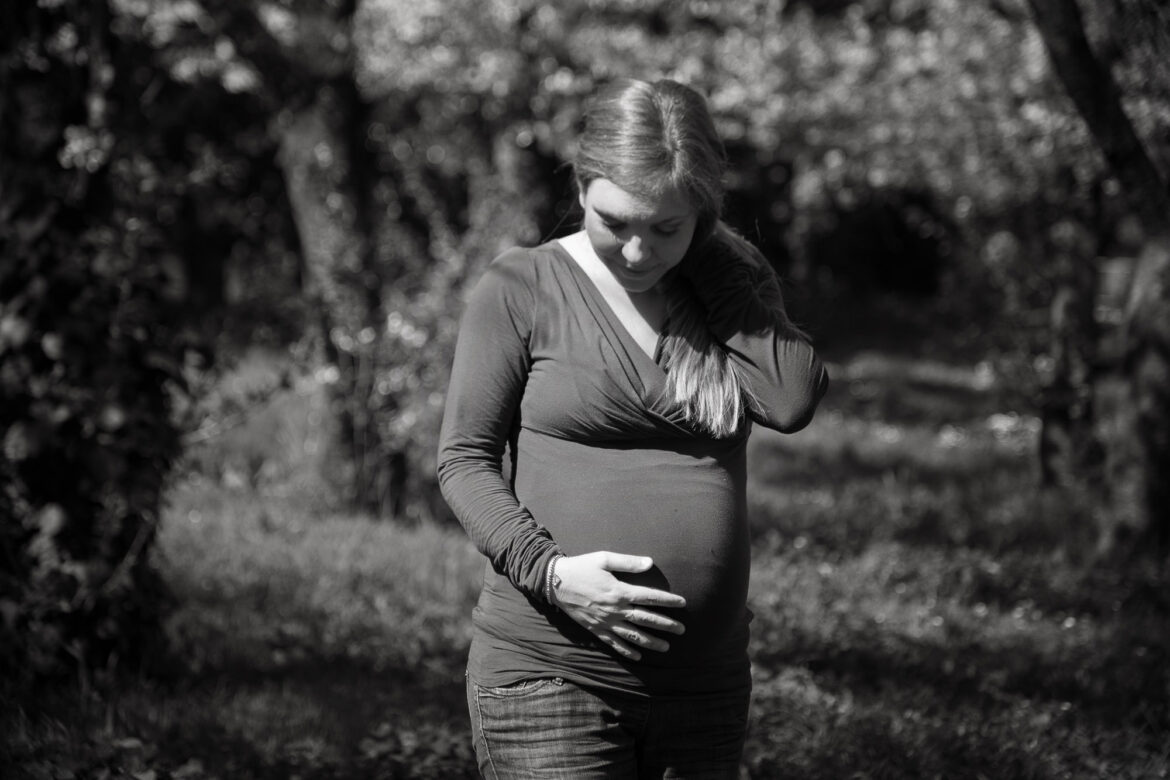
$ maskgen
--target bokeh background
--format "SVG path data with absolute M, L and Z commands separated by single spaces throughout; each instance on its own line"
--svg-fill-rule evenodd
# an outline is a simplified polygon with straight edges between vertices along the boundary
M 1158 0 L 259 0 L 25 0 L 0 9 L 0 772 L 30 778 L 453 778 L 474 776 L 461 675 L 482 563 L 437 495 L 433 459 L 449 361 L 465 293 L 497 252 L 571 232 L 579 219 L 567 169 L 585 98 L 615 76 L 681 79 L 707 95 L 730 156 L 726 219 L 762 247 L 784 280 L 790 308 L 829 362 L 833 386 L 811 426 L 796 435 L 753 434 L 750 484 L 755 702 L 742 775 L 754 778 L 1150 778 L 1170 772 L 1170 196 L 1170 5 Z

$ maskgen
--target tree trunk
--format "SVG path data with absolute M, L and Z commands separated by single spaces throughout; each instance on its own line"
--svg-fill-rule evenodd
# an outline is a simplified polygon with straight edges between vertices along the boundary
M 356 506 L 372 511 L 382 511 L 387 499 L 376 476 L 382 473 L 377 457 L 379 439 L 369 404 L 373 386 L 374 355 L 380 330 L 380 305 L 376 272 L 371 267 L 371 237 L 363 195 L 354 190 L 352 141 L 352 106 L 332 88 L 321 89 L 317 101 L 296 115 L 282 136 L 279 159 L 285 178 L 304 258 L 309 295 L 317 304 L 328 359 L 338 367 L 339 377 L 333 392 L 333 406 L 340 424 L 341 443 L 352 468 L 349 500 Z
M 1153 535 L 1162 555 L 1170 553 L 1170 422 L 1170 238 L 1165 235 L 1148 242 L 1140 258 L 1126 323 L 1127 335 L 1126 373 L 1130 379 L 1137 441 L 1142 460 L 1142 484 L 1140 488 L 1144 504 L 1144 524 Z
M 1099 361 L 1097 354 L 1098 329 L 1093 315 L 1097 288 L 1094 269 L 1085 250 L 1088 237 L 1077 231 L 1056 243 L 1054 261 L 1060 269 L 1060 278 L 1051 306 L 1049 356 L 1052 361 L 1051 375 L 1040 395 L 1041 426 L 1039 452 L 1042 484 L 1067 490 L 1088 489 L 1088 496 L 1100 495 L 1104 475 L 1102 445 L 1096 430 L 1097 407 L 1093 391 Z
M 1126 314 L 1127 357 L 1123 366 L 1135 411 L 1130 435 L 1140 453 L 1143 503 L 1139 522 L 1161 541 L 1164 553 L 1170 540 L 1170 500 L 1165 483 L 1170 455 L 1170 333 L 1170 192 L 1123 109 L 1120 91 L 1107 66 L 1099 60 L 1088 43 L 1081 13 L 1075 0 L 1030 0 L 1035 23 L 1048 50 L 1055 73 L 1088 126 L 1135 213 L 1141 218 L 1148 238 L 1135 275 Z

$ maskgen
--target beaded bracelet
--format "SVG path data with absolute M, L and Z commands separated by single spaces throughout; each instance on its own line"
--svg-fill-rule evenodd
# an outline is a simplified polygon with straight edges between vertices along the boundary
M 544 586 L 544 595 L 547 603 L 553 604 L 554 567 L 557 561 L 565 556 L 561 554 L 555 554 L 549 561 L 546 568 Z

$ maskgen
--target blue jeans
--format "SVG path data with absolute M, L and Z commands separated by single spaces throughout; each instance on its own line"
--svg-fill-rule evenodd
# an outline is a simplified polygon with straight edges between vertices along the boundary
M 467 693 L 479 770 L 487 780 L 526 780 L 530 779 L 601 780 L 664 778 L 738 779 L 747 725 L 750 690 L 724 694 L 650 698 L 585 687 L 557 678 L 526 681 L 501 688 L 482 687 L 468 678 Z

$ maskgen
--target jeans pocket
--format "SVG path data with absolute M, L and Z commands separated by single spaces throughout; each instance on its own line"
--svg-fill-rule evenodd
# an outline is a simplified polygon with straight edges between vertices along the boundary
M 489 780 L 580 780 L 584 778 L 632 778 L 637 776 L 632 730 L 628 727 L 632 719 L 624 716 L 605 698 L 561 678 L 553 677 L 528 680 L 500 688 L 469 685 L 469 699 L 474 747 L 480 772 Z
M 510 698 L 533 694 L 551 685 L 559 685 L 562 681 L 558 678 L 542 678 L 538 679 L 525 680 L 505 686 L 495 687 L 483 686 L 473 683 L 481 695 L 503 698 Z

